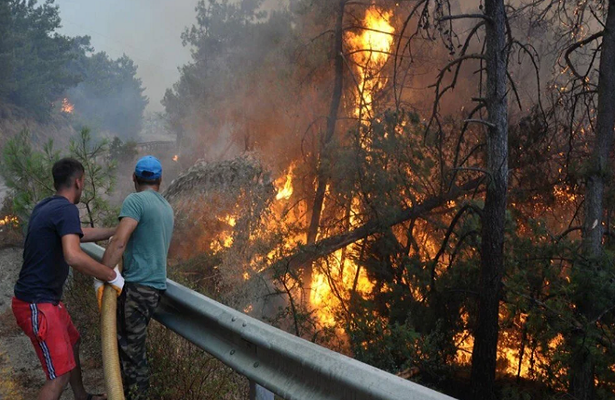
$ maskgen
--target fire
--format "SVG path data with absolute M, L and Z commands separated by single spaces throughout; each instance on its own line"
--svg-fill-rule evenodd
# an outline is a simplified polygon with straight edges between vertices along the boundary
M 359 265 L 347 253 L 352 249 L 349 247 L 335 252 L 323 266 L 314 270 L 310 290 L 310 305 L 317 311 L 317 315 L 321 324 L 332 327 L 336 325 L 335 311 L 342 301 L 348 302 L 354 293 L 364 297 L 370 293 L 374 285 L 367 276 L 365 269 L 361 269 Z M 360 201 L 355 197 L 350 205 L 349 222 L 352 227 L 360 224 L 356 216 L 359 212 Z M 325 201 L 323 208 L 327 205 Z
M 388 64 L 396 30 L 391 24 L 393 13 L 371 6 L 365 9 L 363 21 L 358 24 L 365 28 L 345 33 L 348 57 L 354 77 L 346 80 L 346 87 L 352 86 L 352 96 L 347 92 L 346 101 L 354 102 L 354 111 L 358 117 L 375 111 L 379 95 L 389 82 L 384 71 Z M 315 262 L 311 282 L 304 282 L 309 289 L 308 300 L 310 309 L 307 315 L 315 315 L 319 324 L 326 327 L 338 327 L 342 308 L 356 295 L 367 299 L 379 282 L 370 280 L 356 250 L 360 245 L 351 245 Z M 264 269 L 267 259 L 272 263 L 300 245 L 305 245 L 304 232 L 308 222 L 310 203 L 304 199 L 307 189 L 314 182 L 299 182 L 296 177 L 308 175 L 292 166 L 277 177 L 273 190 L 266 193 L 272 197 L 274 190 L 276 202 L 272 203 L 263 225 L 272 232 L 280 232 L 281 245 L 276 241 L 272 250 L 268 243 L 258 245 L 265 249 L 257 260 L 247 258 L 248 263 L 237 263 L 241 269 L 235 276 L 240 280 L 253 282 Z M 510 319 L 510 325 L 502 328 L 497 351 L 498 373 L 528 377 L 548 364 L 555 349 L 563 345 L 563 337 L 559 335 L 544 343 L 530 345 L 525 328 L 531 318 L 526 314 L 508 315 L 506 310 L 500 310 L 500 321 Z M 318 232 L 320 240 L 355 228 L 366 222 L 361 220 L 362 214 L 367 215 L 365 202 L 352 191 L 346 191 L 342 199 L 335 199 L 334 180 L 327 187 L 323 212 L 333 222 Z M 414 226 L 414 239 L 420 244 L 408 249 L 408 255 L 419 258 L 426 266 L 439 251 L 442 242 L 430 221 L 419 219 Z M 459 318 L 463 323 L 457 334 L 453 337 L 457 352 L 454 365 L 470 365 L 474 342 L 470 311 L 463 309 Z M 229 253 L 236 253 L 234 246 L 241 248 L 241 230 L 248 230 L 242 218 L 237 226 L 234 216 L 228 215 L 219 220 L 221 228 L 214 247 L 220 251 L 230 249 Z M 552 195 L 561 203 L 573 205 L 580 200 L 574 192 L 561 186 L 554 186 Z M 445 274 L 449 263 L 450 252 L 447 247 L 434 268 L 436 279 Z M 422 303 L 427 297 L 425 288 L 408 282 L 409 290 L 414 302 Z M 407 192 L 400 190 L 399 196 L 423 201 L 427 193 L 412 193 L 413 185 L 408 185 Z M 402 244 L 408 229 L 401 225 L 391 229 Z M 296 208 L 282 210 L 291 198 L 299 204 Z M 446 204 L 449 209 L 459 208 L 461 204 L 451 200 Z M 259 234 L 249 230 L 249 240 L 255 242 Z M 393 293 L 393 288 L 383 284 L 383 293 Z M 225 216 L 229 211 L 227 207 L 215 215 Z M 295 296 L 298 285 L 288 285 Z M 243 309 L 247 312 L 252 311 L 252 304 Z M 341 208 L 351 208 L 346 216 Z M 398 134 L 403 135 L 404 129 L 396 128 Z M 297 283 L 298 278 L 290 277 L 291 283 Z M 358 121 L 365 128 L 368 121 Z M 177 163 L 179 156 L 175 155 L 171 158 Z M 233 212 L 239 217 L 244 218 L 239 212 Z
M 314 272 L 310 290 L 310 303 L 313 308 L 317 310 L 317 315 L 320 323 L 326 326 L 334 327 L 336 324 L 335 309 L 339 307 L 341 301 L 348 302 L 353 293 L 353 288 L 355 293 L 361 296 L 367 295 L 373 289 L 373 284 L 367 277 L 364 269 L 360 269 L 352 259 L 344 255 L 343 250 L 338 250 L 327 264 L 329 270 L 319 269 L 315 270 Z
M 70 103 L 68 99 L 67 98 L 63 98 L 61 106 L 61 112 L 69 114 L 72 114 L 74 111 L 74 105 Z
M 358 105 L 355 111 L 357 117 L 366 111 L 371 111 L 374 92 L 382 88 L 388 80 L 379 74 L 389 58 L 392 44 L 394 39 L 393 35 L 395 28 L 389 23 L 393 12 L 383 11 L 373 6 L 366 10 L 364 21 L 365 28 L 360 34 L 348 33 L 347 38 L 351 49 L 352 59 L 356 64 L 359 75 L 357 85 L 357 101 Z
M 390 22 L 393 13 L 371 6 L 365 12 L 363 23 L 364 28 L 358 33 L 349 32 L 346 36 L 352 61 L 355 63 L 358 75 L 356 92 L 357 96 L 355 114 L 359 116 L 372 110 L 372 104 L 374 93 L 382 88 L 388 81 L 379 74 L 389 58 L 389 53 L 394 39 L 392 34 L 395 30 Z M 372 291 L 373 284 L 368 278 L 365 272 L 349 255 L 352 247 L 336 251 L 326 262 L 319 267 L 314 269 L 310 290 L 310 305 L 316 310 L 320 323 L 326 326 L 336 326 L 335 309 L 339 308 L 340 302 L 348 302 L 354 293 L 364 297 Z M 350 210 L 347 221 L 351 228 L 360 224 L 356 217 L 360 212 L 360 202 L 358 198 L 354 198 L 351 203 Z M 292 193 L 292 180 L 289 172 L 284 189 L 279 192 L 277 198 L 288 198 Z M 323 206 L 323 213 L 327 206 L 326 200 Z
M 229 234 L 224 238 L 223 243 L 223 247 L 228 248 L 233 244 L 233 236 Z M 236 218 L 233 216 L 231 216 L 230 215 L 225 218 L 225 222 L 229 225 L 231 229 L 235 227 L 236 223 Z
M 564 343 L 563 335 L 559 334 L 551 339 L 545 348 L 539 347 L 534 350 L 531 356 L 532 351 L 529 347 L 529 343 L 521 352 L 521 341 L 519 337 L 514 335 L 514 331 L 518 332 L 522 330 L 527 321 L 527 314 L 522 313 L 514 318 L 515 331 L 507 330 L 501 330 L 498 342 L 497 354 L 498 362 L 498 372 L 501 373 L 514 376 L 518 374 L 522 377 L 530 377 L 533 372 L 544 370 L 549 365 L 552 354 L 558 347 Z M 469 314 L 466 309 L 462 310 L 461 319 L 466 327 L 463 331 L 455 335 L 453 339 L 457 347 L 456 362 L 459 365 L 471 365 L 471 356 L 474 344 L 474 337 L 469 329 Z M 499 313 L 500 321 L 506 318 L 506 311 L 502 308 Z
M 0 228 L 6 226 L 11 226 L 16 227 L 18 224 L 18 218 L 15 216 L 8 215 L 1 219 L 0 220 Z
M 236 216 L 228 215 L 225 217 L 218 220 L 224 227 L 218 239 L 211 242 L 210 247 L 214 252 L 218 252 L 224 249 L 228 249 L 232 246 L 234 241 L 233 234 L 233 229 L 236 224 Z
M 358 245 L 350 245 L 313 264 L 312 282 L 307 282 L 305 286 L 310 288 L 306 300 L 321 326 L 333 327 L 337 325 L 337 314 L 340 308 L 349 302 L 354 295 L 366 297 L 372 292 L 374 285 L 370 280 L 365 269 L 356 259 Z M 387 82 L 387 78 L 381 76 L 381 71 L 389 59 L 389 53 L 394 39 L 392 34 L 395 30 L 390 23 L 392 12 L 381 10 L 373 6 L 365 10 L 363 29 L 345 35 L 348 46 L 348 50 L 356 79 L 356 88 L 351 101 L 356 100 L 356 114 L 372 111 L 372 100 L 376 92 L 382 89 Z M 266 226 L 270 231 L 284 231 L 287 235 L 282 245 L 254 258 L 247 267 L 239 272 L 238 278 L 247 282 L 264 269 L 263 264 L 271 264 L 284 253 L 306 243 L 306 233 L 309 222 L 309 201 L 297 198 L 297 203 L 290 207 L 285 200 L 289 200 L 295 191 L 293 184 L 297 177 L 292 175 L 296 165 L 291 165 L 275 182 L 276 193 L 275 197 L 276 201 L 271 203 Z M 227 211 L 218 217 L 213 226 L 216 230 L 215 240 L 207 240 L 205 246 L 215 253 L 222 252 L 240 244 L 242 236 L 235 219 L 238 213 Z M 340 220 L 344 222 L 344 229 L 352 229 L 366 222 L 361 219 L 363 203 L 358 196 L 350 200 L 349 210 L 340 215 Z M 327 189 L 322 213 L 331 213 L 339 204 L 327 200 L 329 190 Z M 257 241 L 258 233 L 250 232 L 249 241 Z M 335 232 L 323 232 L 322 237 Z M 174 155 L 173 160 L 178 162 L 178 156 Z
M 286 180 L 284 185 L 283 188 L 279 190 L 276 196 L 276 200 L 279 200 L 283 199 L 288 200 L 291 196 L 293 192 L 292 179 L 292 166 L 289 170 L 288 174 L 286 176 Z

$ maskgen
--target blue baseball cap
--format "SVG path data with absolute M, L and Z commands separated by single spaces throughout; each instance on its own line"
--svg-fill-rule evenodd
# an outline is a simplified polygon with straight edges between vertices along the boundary
M 160 161 L 156 158 L 150 155 L 145 156 L 138 160 L 135 167 L 135 175 L 141 179 L 150 180 L 156 180 L 160 178 L 162 174 L 162 167 Z

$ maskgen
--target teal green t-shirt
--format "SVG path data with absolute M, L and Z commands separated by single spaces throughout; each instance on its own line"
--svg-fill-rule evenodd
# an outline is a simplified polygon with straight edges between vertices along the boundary
M 129 217 L 139 222 L 127 244 L 123 259 L 123 275 L 126 281 L 148 286 L 162 290 L 166 290 L 166 276 L 167 256 L 171 240 L 174 223 L 173 210 L 164 197 L 154 190 L 147 190 L 131 194 L 124 200 L 120 213 L 119 218 Z

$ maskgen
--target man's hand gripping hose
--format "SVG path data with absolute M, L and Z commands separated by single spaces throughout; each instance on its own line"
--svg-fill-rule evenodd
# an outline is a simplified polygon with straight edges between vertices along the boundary
M 116 275 L 114 279 L 107 282 L 116 292 L 118 297 L 120 295 L 123 289 L 124 285 L 124 279 L 119 270 L 119 265 L 114 268 Z M 102 310 L 102 305 L 105 282 L 104 282 L 96 278 L 94 280 L 94 286 L 98 302 L 99 310 Z
M 120 272 L 121 268 L 119 265 L 114 268 L 116 276 L 113 280 L 106 283 L 96 279 L 94 283 L 96 294 L 101 315 L 101 334 L 102 344 L 103 366 L 105 382 L 105 387 L 108 400 L 125 400 L 122 382 L 119 358 L 117 335 L 117 299 L 124 287 L 124 280 Z

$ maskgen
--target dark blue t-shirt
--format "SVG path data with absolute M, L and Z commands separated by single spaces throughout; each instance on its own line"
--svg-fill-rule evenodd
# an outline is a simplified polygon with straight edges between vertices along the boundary
M 14 289 L 15 295 L 20 300 L 31 303 L 59 303 L 62 295 L 63 287 L 68 275 L 69 267 L 64 258 L 61 238 L 68 234 L 75 234 L 83 236 L 77 207 L 63 196 L 53 196 L 43 200 L 37 204 L 32 213 L 29 221 L 28 230 L 24 245 L 23 262 L 19 277 Z

